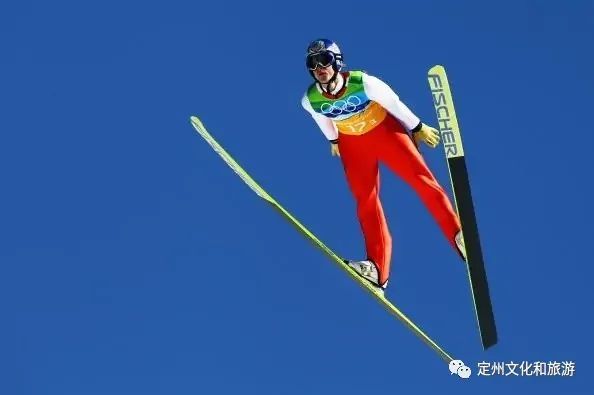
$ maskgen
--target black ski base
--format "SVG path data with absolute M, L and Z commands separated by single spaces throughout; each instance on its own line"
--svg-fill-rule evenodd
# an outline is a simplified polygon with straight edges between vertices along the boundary
M 468 268 L 482 343 L 485 350 L 497 343 L 498 337 L 484 262 L 470 185 L 468 173 L 464 157 L 448 158 L 453 187 L 465 242 L 468 264 Z

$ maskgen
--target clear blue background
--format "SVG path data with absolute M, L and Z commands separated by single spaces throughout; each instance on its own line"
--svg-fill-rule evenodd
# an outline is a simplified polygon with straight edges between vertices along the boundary
M 429 1 L 291 2 L 210 2 L 20 1 L 0 6 L 0 175 L 0 393 L 8 395 L 57 394 L 240 394 L 483 393 L 583 393 L 591 387 L 592 215 L 592 55 L 594 2 L 512 1 L 490 3 Z M 473 377 L 467 381 L 450 375 L 444 362 L 244 186 L 190 126 L 189 115 L 198 114 L 212 133 L 265 188 L 336 251 L 352 259 L 365 254 L 354 208 L 338 159 L 330 156 L 328 144 L 299 102 L 311 78 L 303 66 L 306 43 L 321 35 L 339 41 L 350 68 L 362 68 L 386 81 L 427 124 L 437 123 L 425 74 L 433 64 L 443 64 L 448 71 L 464 139 L 501 343 L 485 353 L 480 347 L 466 273 L 415 194 L 384 168 L 382 196 L 395 241 L 391 287 L 386 294 L 453 355 L 474 368 L 480 361 L 574 361 L 576 377 Z M 422 150 L 439 180 L 450 189 L 443 148 Z

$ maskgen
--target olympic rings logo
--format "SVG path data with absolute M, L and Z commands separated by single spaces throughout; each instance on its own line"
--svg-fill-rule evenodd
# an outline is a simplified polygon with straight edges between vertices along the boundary
M 326 115 L 330 114 L 335 116 L 354 112 L 357 108 L 362 102 L 358 96 L 350 96 L 345 100 L 338 100 L 331 103 L 322 103 L 320 111 L 321 109 L 322 114 Z

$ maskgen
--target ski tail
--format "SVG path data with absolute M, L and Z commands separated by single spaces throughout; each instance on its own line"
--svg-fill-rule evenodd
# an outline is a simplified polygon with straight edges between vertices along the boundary
M 362 280 L 354 270 L 344 263 L 343 259 L 325 244 L 315 235 L 283 207 L 254 180 L 207 131 L 205 127 L 198 117 L 192 116 L 190 119 L 192 125 L 196 130 L 213 149 L 227 164 L 257 195 L 263 199 L 273 207 L 298 230 L 303 235 L 326 254 L 329 258 L 348 274 L 362 287 L 374 296 L 388 311 L 391 314 L 397 318 L 419 338 L 432 349 L 447 363 L 455 359 L 448 354 L 448 353 L 433 340 L 418 326 L 399 309 L 395 306 L 387 299 L 379 294 L 367 281 Z
M 443 66 L 437 64 L 428 71 L 428 80 L 438 121 L 438 125 L 445 152 L 456 207 L 460 220 L 465 243 L 468 263 L 467 267 L 475 311 L 484 350 L 497 343 L 497 332 L 479 235 L 462 139 L 453 101 L 450 87 L 446 72 Z

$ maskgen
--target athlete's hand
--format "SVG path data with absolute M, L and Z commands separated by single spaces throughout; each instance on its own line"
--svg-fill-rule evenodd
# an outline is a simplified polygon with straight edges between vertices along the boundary
M 331 144 L 331 155 L 334 156 L 339 156 L 340 158 L 340 153 L 339 151 L 338 144 Z
M 420 130 L 412 134 L 415 142 L 418 146 L 421 141 L 433 148 L 437 146 L 440 140 L 440 135 L 438 131 L 434 128 L 427 125 L 423 124 Z

